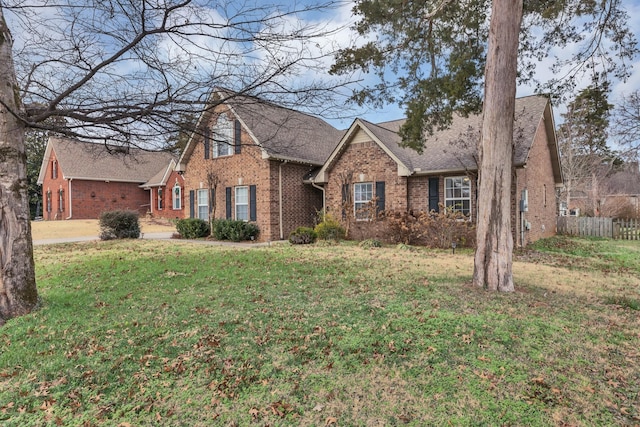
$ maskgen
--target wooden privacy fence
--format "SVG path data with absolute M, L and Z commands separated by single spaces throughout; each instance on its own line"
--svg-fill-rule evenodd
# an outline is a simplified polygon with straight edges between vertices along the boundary
M 600 237 L 627 240 L 640 240 L 640 220 L 636 219 L 619 219 L 592 217 L 574 217 L 564 216 L 557 219 L 557 228 L 558 234 L 585 237 Z

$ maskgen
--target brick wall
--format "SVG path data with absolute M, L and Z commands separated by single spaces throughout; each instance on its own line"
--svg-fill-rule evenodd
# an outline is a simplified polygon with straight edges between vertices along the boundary
M 99 218 L 102 212 L 117 210 L 133 210 L 139 212 L 141 216 L 147 212 L 149 203 L 149 191 L 140 188 L 138 183 L 107 182 L 95 181 L 74 180 L 71 182 L 72 196 L 72 219 L 94 219 Z
M 208 189 L 207 174 L 214 175 L 218 182 L 215 189 L 215 218 L 226 218 L 226 188 L 231 188 L 232 218 L 235 218 L 235 187 L 256 185 L 256 222 L 260 230 L 259 241 L 280 240 L 279 173 L 282 168 L 283 211 L 282 237 L 286 239 L 291 231 L 301 225 L 312 225 L 316 210 L 322 207 L 321 193 L 309 185 L 302 184 L 304 175 L 311 170 L 312 166 L 263 159 L 261 148 L 255 144 L 245 128 L 241 131 L 241 153 L 227 156 L 205 159 L 203 137 L 197 135 L 193 141 L 194 147 L 185 167 L 184 179 L 185 187 L 185 202 L 184 217 L 190 217 L 190 207 L 189 192 L 193 191 L 197 195 L 198 189 Z M 215 119 L 211 117 L 208 124 L 211 129 Z M 194 213 L 197 217 L 197 196 Z M 228 112 L 230 120 L 234 118 Z
M 75 219 L 98 219 L 102 212 L 125 209 L 138 211 L 142 215 L 148 211 L 150 202 L 150 195 L 148 191 L 139 187 L 140 183 L 107 182 L 101 181 L 75 180 L 70 181 L 63 178 L 64 172 L 58 163 L 57 168 L 57 174 L 54 174 L 54 166 L 57 162 L 56 153 L 52 151 L 42 185 L 43 197 L 43 219 L 48 220 Z M 48 192 L 50 192 L 50 203 L 48 207 Z M 62 198 L 59 196 L 62 189 Z
M 273 161 L 271 165 L 272 194 L 271 213 L 272 228 L 280 233 L 279 224 L 279 174 L 282 169 L 282 236 L 285 240 L 294 229 L 301 226 L 313 227 L 318 213 L 322 208 L 322 192 L 308 184 L 303 184 L 303 177 L 312 170 L 313 166 Z
M 328 173 L 327 194 L 327 208 L 337 219 L 342 219 L 342 185 L 344 176 L 349 175 L 350 192 L 353 199 L 353 183 L 360 182 L 370 182 L 385 181 L 385 210 L 403 212 L 408 210 L 416 213 L 429 211 L 429 179 L 435 176 L 422 176 L 402 177 L 397 175 L 397 164 L 373 141 L 367 141 L 360 133 L 354 136 L 354 142 L 348 145 Z M 376 224 L 366 221 L 356 221 L 351 218 L 349 226 L 350 236 L 358 239 L 372 237 L 378 238 L 384 233 L 380 224 Z M 465 176 L 464 172 L 455 174 L 438 176 L 438 203 L 445 204 L 444 183 L 446 176 L 456 177 Z M 470 176 L 472 188 L 471 207 L 472 217 L 475 216 L 476 202 L 474 195 L 476 190 L 475 176 Z
M 337 219 L 342 219 L 342 186 L 344 174 L 349 176 L 351 197 L 353 197 L 353 182 L 385 181 L 385 209 L 400 211 L 408 210 L 416 213 L 429 210 L 429 179 L 435 176 L 414 176 L 406 178 L 397 176 L 397 165 L 378 145 L 371 141 L 367 141 L 360 135 L 355 135 L 354 140 L 359 142 L 349 143 L 328 173 L 327 194 L 327 208 Z M 531 225 L 531 229 L 525 232 L 525 244 L 555 234 L 556 215 L 557 209 L 555 193 L 555 186 L 547 135 L 542 121 L 530 151 L 527 167 L 516 171 L 512 193 L 512 230 L 516 244 L 521 246 L 519 203 L 521 191 L 527 187 L 529 200 L 529 210 L 524 217 Z M 350 219 L 349 223 L 350 235 L 354 238 L 360 239 L 385 234 L 380 230 L 381 224 Z M 471 219 L 475 220 L 477 205 L 477 178 L 475 173 L 467 174 L 471 181 Z M 445 178 L 450 177 L 465 176 L 464 172 L 438 176 L 438 203 L 445 204 Z
M 55 220 L 64 219 L 69 216 L 68 194 L 68 183 L 63 177 L 63 172 L 60 167 L 55 152 L 52 151 L 43 181 L 42 188 L 43 212 L 43 219 L 48 220 Z M 60 190 L 63 190 L 62 204 L 60 204 Z
M 328 172 L 328 181 L 326 185 L 326 195 L 327 211 L 340 219 L 342 215 L 342 185 L 345 177 L 350 185 L 349 190 L 353 200 L 353 183 L 364 182 L 385 182 L 385 210 L 396 210 L 403 211 L 407 209 L 407 178 L 398 176 L 397 171 L 397 164 L 375 143 L 371 141 L 348 143 L 341 155 L 332 166 Z M 359 141 L 363 139 L 355 135 L 354 139 Z
M 408 195 L 409 199 L 408 206 L 409 210 L 416 213 L 429 211 L 429 180 L 433 178 L 438 178 L 438 205 L 445 206 L 445 178 L 458 177 L 469 177 L 471 184 L 471 188 L 470 211 L 472 220 L 476 218 L 477 200 L 476 196 L 477 188 L 477 174 L 470 172 L 461 172 L 451 174 L 443 175 L 413 176 L 408 178 Z
M 148 211 L 154 218 L 177 219 L 185 218 L 185 210 L 188 216 L 188 192 L 185 192 L 184 180 L 183 176 L 174 171 L 172 171 L 166 182 L 166 185 L 161 187 L 155 187 L 149 190 L 151 193 L 151 199 Z M 174 194 L 176 183 L 180 189 L 180 209 L 174 209 Z M 158 202 L 159 190 L 162 198 L 161 208 Z M 185 209 L 185 202 L 187 204 Z
M 515 182 L 516 190 L 512 204 L 514 211 L 512 218 L 515 226 L 517 246 L 523 246 L 521 230 L 520 214 L 518 206 L 522 190 L 526 188 L 528 192 L 528 212 L 524 212 L 524 217 L 531 225 L 531 229 L 524 232 L 524 246 L 541 238 L 552 236 L 556 234 L 557 203 L 554 178 L 551 163 L 551 155 L 548 138 L 545 129 L 545 122 L 541 120 L 530 151 L 526 167 L 517 169 Z

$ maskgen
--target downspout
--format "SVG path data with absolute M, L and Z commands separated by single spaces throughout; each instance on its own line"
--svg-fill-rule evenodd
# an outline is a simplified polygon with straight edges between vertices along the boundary
M 73 214 L 72 213 L 72 185 L 71 187 L 72 182 L 72 178 L 70 178 L 68 182 L 68 197 L 69 211 L 69 215 L 66 219 L 68 220 L 72 218 Z
M 312 187 L 319 189 L 322 193 L 322 212 L 323 218 L 325 217 L 326 213 L 326 195 L 325 188 L 322 186 L 317 185 L 315 182 L 311 182 Z
M 280 240 L 284 240 L 283 223 L 283 193 L 282 188 L 283 190 L 282 183 L 282 166 L 288 162 L 286 159 L 279 164 L 279 232 Z
M 149 212 L 150 215 L 153 215 L 153 187 L 150 187 L 149 189 L 150 193 L 150 197 Z

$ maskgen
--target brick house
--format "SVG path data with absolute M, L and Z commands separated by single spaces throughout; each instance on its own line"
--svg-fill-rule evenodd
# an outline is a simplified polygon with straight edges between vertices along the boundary
M 361 209 L 375 202 L 377 210 L 412 212 L 439 210 L 440 205 L 461 211 L 473 221 L 477 207 L 477 143 L 480 134 L 481 116 L 461 117 L 457 116 L 448 130 L 434 132 L 427 140 L 423 152 L 401 147 L 398 131 L 404 120 L 374 124 L 357 118 L 341 139 L 320 170 L 308 181 L 324 189 L 326 209 L 340 219 L 346 206 L 354 210 L 350 213 L 355 220 L 350 226 L 354 236 L 366 237 L 373 224 Z M 514 177 L 511 197 L 514 243 L 519 246 L 555 234 L 557 211 L 556 188 L 563 184 L 551 105 L 548 99 L 542 96 L 530 96 L 517 99 L 514 132 Z M 520 208 L 524 197 L 528 206 Z
M 176 219 L 184 218 L 184 179 L 182 174 L 176 171 L 176 161 L 172 158 L 169 163 L 162 168 L 159 172 L 142 185 L 142 188 L 149 191 L 149 210 L 146 212 L 155 218 Z
M 175 188 L 176 183 L 182 187 L 182 178 L 172 170 L 175 163 L 171 154 L 164 152 L 153 152 L 132 148 L 125 151 L 120 147 L 84 142 L 67 138 L 49 137 L 37 183 L 42 185 L 43 199 L 43 219 L 48 220 L 73 219 L 97 219 L 102 212 L 121 209 L 135 210 L 143 214 L 152 213 L 157 216 L 165 216 L 170 218 L 183 217 L 182 201 L 176 210 L 176 205 L 158 204 L 157 194 L 167 194 Z
M 258 240 L 265 241 L 286 239 L 297 226 L 312 226 L 318 212 L 322 207 L 322 191 L 303 181 L 306 174 L 322 166 L 343 134 L 321 119 L 249 96 L 239 95 L 218 88 L 212 92 L 211 108 L 203 113 L 175 168 L 183 174 L 186 199 L 185 216 L 200 218 L 204 220 L 224 218 L 256 222 L 260 230 Z

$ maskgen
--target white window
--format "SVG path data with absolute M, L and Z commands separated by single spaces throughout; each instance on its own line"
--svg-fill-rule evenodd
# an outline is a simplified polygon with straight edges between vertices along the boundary
M 559 216 L 567 216 L 568 211 L 567 207 L 567 203 L 563 201 L 559 203 Z
M 173 209 L 176 210 L 180 210 L 181 208 L 181 187 L 180 187 L 177 182 L 174 187 L 172 192 L 173 196 Z
M 203 220 L 208 221 L 209 217 L 208 216 L 209 211 L 208 198 L 208 189 L 198 189 L 197 192 L 198 214 L 198 218 Z
M 243 186 L 241 187 L 235 187 L 235 219 L 240 220 L 249 221 L 248 191 L 248 187 Z
M 355 218 L 361 220 L 365 219 L 369 219 L 369 212 L 368 208 L 370 208 L 369 204 L 373 197 L 373 185 L 372 181 L 367 183 L 354 183 L 354 210 Z
M 163 208 L 163 190 L 160 186 L 157 190 L 157 208 L 158 210 L 162 210 Z
M 226 115 L 222 114 L 219 117 L 213 129 L 212 158 L 233 155 L 233 127 L 234 123 L 228 119 Z
M 452 177 L 450 178 L 445 178 L 445 207 L 455 212 L 460 212 L 469 217 L 471 213 L 471 180 L 467 177 Z
M 59 212 L 63 212 L 64 210 L 64 191 L 61 187 L 58 191 L 59 199 Z

